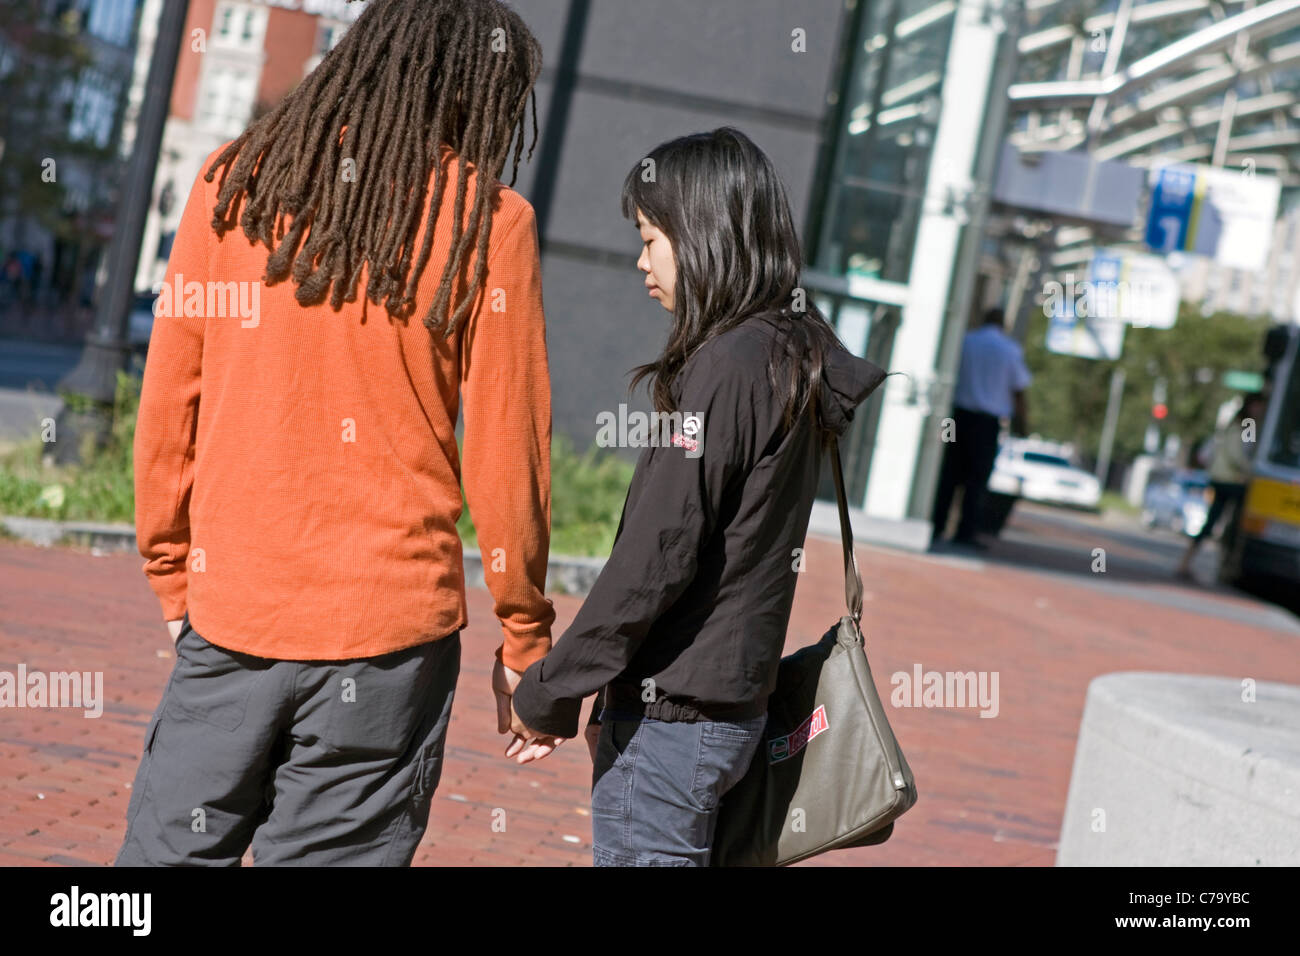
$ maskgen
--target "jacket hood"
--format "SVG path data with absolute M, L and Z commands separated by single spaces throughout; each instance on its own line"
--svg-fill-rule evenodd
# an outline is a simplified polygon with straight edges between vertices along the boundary
M 870 361 L 856 356 L 842 348 L 836 348 L 829 353 L 824 361 L 821 399 L 822 425 L 838 437 L 843 435 L 852 421 L 856 409 L 883 381 L 886 375 L 884 370 Z

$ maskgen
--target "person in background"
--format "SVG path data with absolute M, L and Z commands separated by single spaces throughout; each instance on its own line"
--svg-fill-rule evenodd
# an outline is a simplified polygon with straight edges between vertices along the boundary
M 21 262 L 16 251 L 10 251 L 5 258 L 3 266 L 0 270 L 0 305 L 7 306 L 17 301 L 20 293 L 22 276 L 22 267 Z
M 953 435 L 946 442 L 934 506 L 932 543 L 940 543 L 946 533 L 951 505 L 957 486 L 964 488 L 959 525 L 951 543 L 978 548 L 984 547 L 976 540 L 982 502 L 998 450 L 1001 419 L 1011 417 L 1011 432 L 1022 435 L 1027 433 L 1027 412 L 1025 392 L 1033 379 L 1024 361 L 1022 347 L 1004 332 L 1004 311 L 998 307 L 986 310 L 981 326 L 965 335 L 954 396 Z
M 1254 446 L 1254 439 L 1265 404 L 1261 393 L 1253 393 L 1245 397 L 1237 415 L 1215 433 L 1209 475 L 1213 497 L 1204 524 L 1196 536 L 1191 539 L 1176 571 L 1176 576 L 1184 580 L 1194 581 L 1191 564 L 1203 541 L 1213 535 L 1216 526 L 1231 504 L 1235 521 L 1236 511 L 1244 497 Z M 1247 431 L 1248 424 L 1255 426 Z

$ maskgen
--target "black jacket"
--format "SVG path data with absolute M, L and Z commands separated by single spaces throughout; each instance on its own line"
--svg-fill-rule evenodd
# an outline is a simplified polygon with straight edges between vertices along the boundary
M 582 699 L 608 686 L 607 706 L 614 700 L 639 702 L 636 710 L 666 719 L 738 720 L 763 714 L 774 686 L 801 562 L 800 556 L 820 475 L 821 445 L 810 415 L 804 414 L 787 433 L 782 421 L 782 407 L 769 382 L 767 366 L 776 330 L 764 316 L 754 316 L 702 346 L 682 368 L 674 391 L 681 414 L 698 416 L 703 427 L 692 437 L 689 424 L 675 430 L 672 443 L 644 448 L 633 475 L 612 553 L 576 618 L 546 657 L 529 666 L 512 699 L 520 719 L 535 732 L 575 738 Z M 844 434 L 857 406 L 884 380 L 884 370 L 837 347 L 825 362 L 822 397 L 824 422 L 835 434 Z

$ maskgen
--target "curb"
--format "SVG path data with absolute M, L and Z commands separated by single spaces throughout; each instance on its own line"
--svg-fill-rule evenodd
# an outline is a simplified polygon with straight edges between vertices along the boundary
M 578 557 L 552 554 L 549 558 L 545 590 L 549 593 L 583 596 L 589 593 L 605 563 L 605 558 Z M 463 559 L 466 586 L 486 588 L 486 574 L 480 552 L 474 549 L 464 548 Z
M 43 547 L 58 545 L 74 545 L 111 553 L 137 551 L 135 530 L 132 525 L 5 516 L 0 519 L 0 524 L 7 533 L 15 537 Z
M 61 545 L 87 547 L 102 553 L 137 553 L 135 529 L 130 525 L 5 516 L 0 518 L 0 526 L 11 536 L 42 547 Z M 547 592 L 583 596 L 589 592 L 605 563 L 604 558 L 551 555 L 549 559 L 546 587 Z M 481 554 L 477 549 L 464 548 L 463 559 L 466 586 L 486 588 L 486 577 Z

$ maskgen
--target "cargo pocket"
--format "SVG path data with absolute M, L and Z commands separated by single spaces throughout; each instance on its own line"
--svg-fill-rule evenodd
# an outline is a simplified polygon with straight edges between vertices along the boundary
M 433 642 L 376 658 L 339 664 L 330 676 L 325 690 L 327 714 L 324 744 L 330 751 L 365 758 L 398 758 L 407 753 L 428 709 L 439 658 Z
M 414 795 L 417 802 L 417 810 L 422 807 L 423 813 L 427 815 L 429 804 L 440 781 L 443 763 L 443 742 L 441 735 L 438 740 L 421 748 L 415 778 Z
M 208 642 L 191 628 L 185 628 L 176 642 L 176 664 L 172 682 L 168 689 L 169 705 L 194 720 L 231 732 L 236 731 L 243 723 L 251 693 L 272 662 L 250 656 L 227 651 Z
M 435 727 L 433 739 L 428 739 L 416 752 L 411 769 L 409 793 L 395 831 L 390 841 L 383 865 L 409 865 L 427 828 L 433 797 L 441 777 L 445 740 L 443 732 Z
M 160 720 L 170 688 L 170 683 L 164 692 L 164 696 L 146 729 L 141 760 L 132 788 L 127 811 L 127 823 L 128 831 L 146 797 L 152 772 L 152 757 Z

